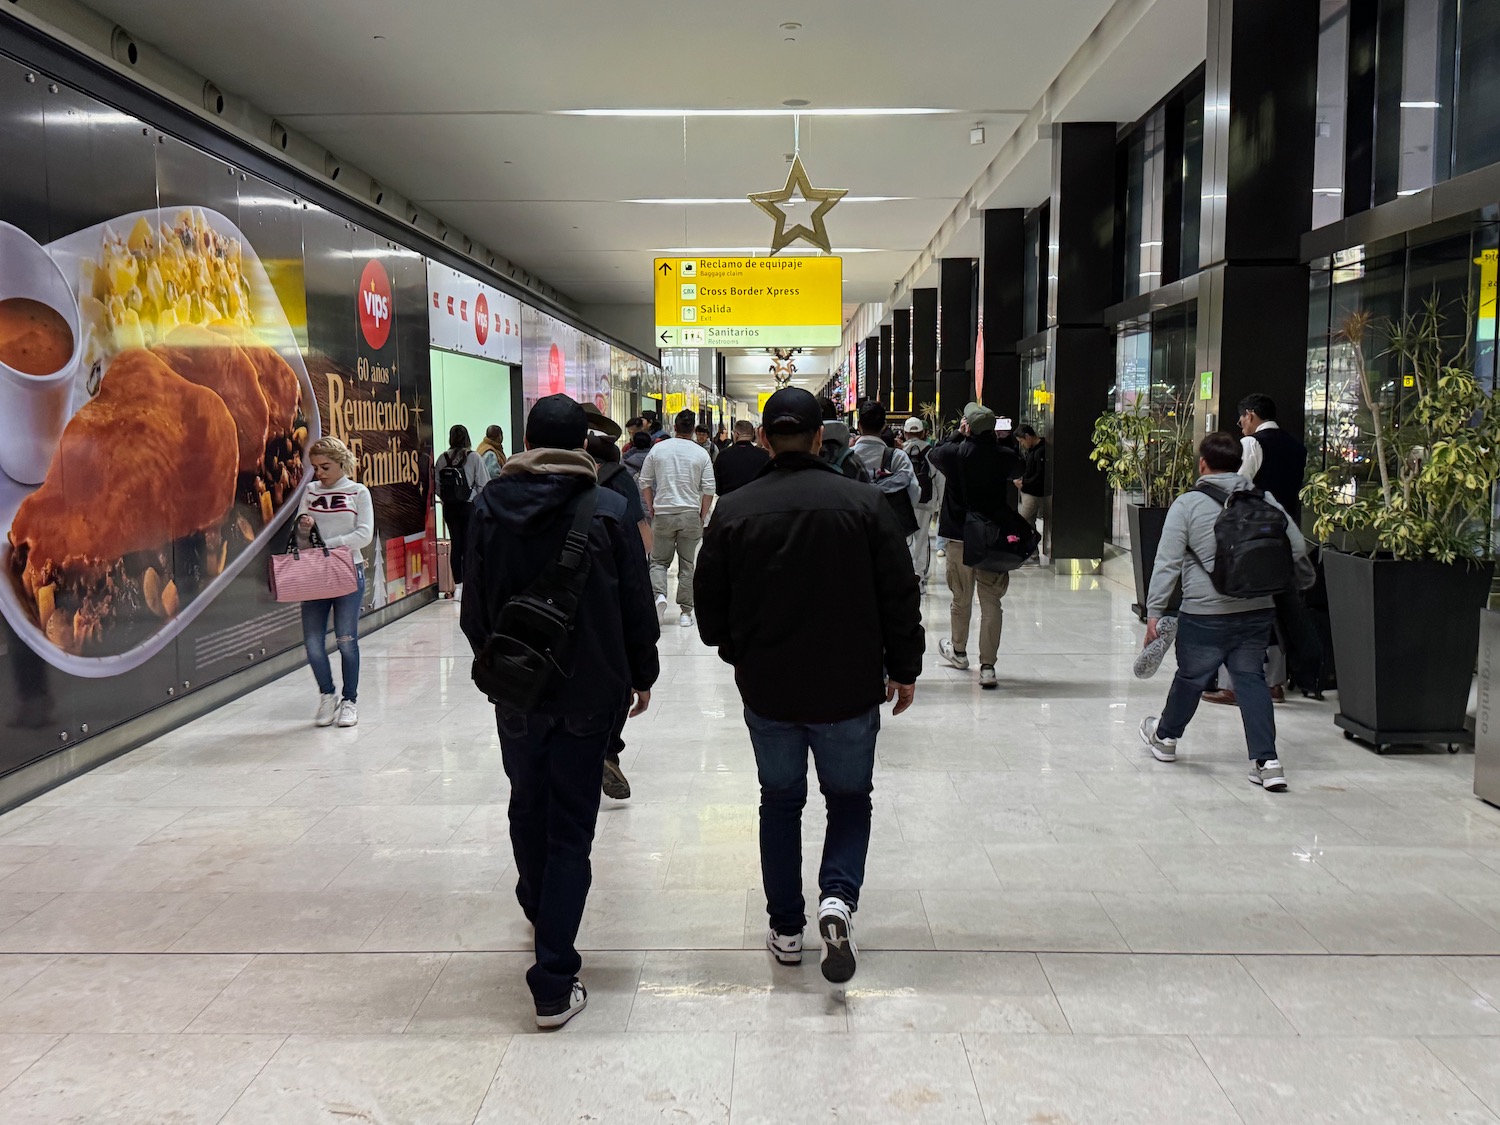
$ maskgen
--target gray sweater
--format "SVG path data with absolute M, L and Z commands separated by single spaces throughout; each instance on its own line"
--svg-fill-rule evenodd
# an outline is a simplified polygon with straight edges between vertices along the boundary
M 1214 526 L 1223 507 L 1211 497 L 1198 492 L 1188 492 L 1177 499 L 1169 510 L 1158 549 L 1147 602 L 1148 618 L 1161 618 L 1179 581 L 1182 588 L 1182 613 L 1204 615 L 1225 615 L 1273 608 L 1273 598 L 1238 599 L 1221 594 L 1214 588 L 1211 577 L 1216 553 Z M 1229 492 L 1250 490 L 1254 485 L 1236 473 L 1212 473 L 1199 479 Z M 1287 529 L 1295 561 L 1307 557 L 1307 547 L 1299 528 L 1288 516 Z M 1267 492 L 1266 501 L 1280 507 Z

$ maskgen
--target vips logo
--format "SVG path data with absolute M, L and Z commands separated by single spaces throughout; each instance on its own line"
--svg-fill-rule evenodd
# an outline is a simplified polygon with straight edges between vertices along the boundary
M 392 288 L 387 272 L 378 259 L 372 259 L 365 265 L 360 281 L 358 314 L 361 330 L 366 342 L 372 349 L 379 350 L 387 343 L 392 323 Z
M 486 295 L 481 291 L 475 301 L 475 311 L 474 326 L 477 342 L 482 347 L 485 343 L 490 330 L 488 305 Z

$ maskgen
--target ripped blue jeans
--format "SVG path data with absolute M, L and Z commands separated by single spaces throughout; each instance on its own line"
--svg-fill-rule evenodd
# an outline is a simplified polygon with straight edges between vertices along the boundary
M 325 647 L 330 610 L 342 666 L 343 686 L 342 699 L 357 702 L 360 667 L 358 640 L 359 613 L 366 587 L 364 568 L 359 566 L 357 590 L 340 598 L 305 601 L 301 605 L 304 641 L 310 665 L 321 693 L 327 695 L 335 693 L 331 667 Z

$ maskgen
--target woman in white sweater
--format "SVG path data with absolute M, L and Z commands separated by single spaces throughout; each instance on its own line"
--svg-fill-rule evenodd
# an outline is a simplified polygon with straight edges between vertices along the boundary
M 354 727 L 357 723 L 357 702 L 360 661 L 358 642 L 359 615 L 366 586 L 363 553 L 374 539 L 373 505 L 368 489 L 352 479 L 357 469 L 353 453 L 338 439 L 326 436 L 313 445 L 308 456 L 314 477 L 303 494 L 298 511 L 297 534 L 300 545 L 309 546 L 314 526 L 326 547 L 349 547 L 356 564 L 358 583 L 356 591 L 338 598 L 302 602 L 304 642 L 321 697 L 314 722 L 318 726 Z M 341 659 L 343 683 L 342 699 L 336 692 L 325 644 L 330 612 Z

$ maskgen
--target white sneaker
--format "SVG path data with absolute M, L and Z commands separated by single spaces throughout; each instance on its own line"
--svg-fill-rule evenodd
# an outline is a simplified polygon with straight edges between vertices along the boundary
M 335 694 L 323 694 L 320 698 L 314 721 L 316 727 L 327 727 L 333 725 L 338 715 L 339 706 L 339 697 Z
M 1250 763 L 1249 779 L 1254 783 L 1262 786 L 1265 790 L 1274 792 L 1285 791 L 1288 787 L 1283 768 L 1277 758 L 1260 761 L 1254 761 Z
M 1158 717 L 1152 716 L 1143 720 L 1139 728 L 1140 738 L 1157 760 L 1165 763 L 1176 762 L 1177 739 L 1159 738 L 1156 732 L 1159 721 Z
M 684 610 L 679 617 L 679 625 L 684 628 L 691 628 L 694 624 L 694 617 L 691 610 Z
M 819 908 L 818 927 L 823 946 L 821 969 L 826 980 L 837 984 L 845 983 L 855 975 L 858 950 L 852 935 L 852 912 L 845 901 L 831 897 L 822 900 Z
M 980 684 L 982 689 L 996 689 L 998 685 L 997 677 L 995 668 L 991 665 L 982 665 L 980 672 Z
M 803 947 L 803 937 L 801 933 L 786 935 L 778 933 L 774 928 L 770 928 L 767 935 L 766 944 L 769 951 L 781 965 L 800 965 L 802 961 Z
M 659 618 L 668 605 L 668 600 L 665 595 L 658 594 L 655 598 L 655 607 Z
M 356 726 L 358 722 L 357 706 L 353 701 L 343 700 L 338 708 L 337 725 L 342 728 L 347 728 Z
M 461 603 L 463 595 L 463 584 L 461 583 L 455 585 L 453 600 L 456 603 Z
M 970 667 L 967 655 L 956 650 L 951 640 L 945 639 L 939 643 L 939 650 L 941 657 L 953 667 L 960 670 L 966 670 Z
M 575 979 L 572 984 L 569 996 L 566 1001 L 560 1004 L 543 1006 L 538 1005 L 536 1011 L 536 1025 L 542 1029 L 553 1029 L 563 1026 L 587 1006 L 587 992 L 581 981 Z

